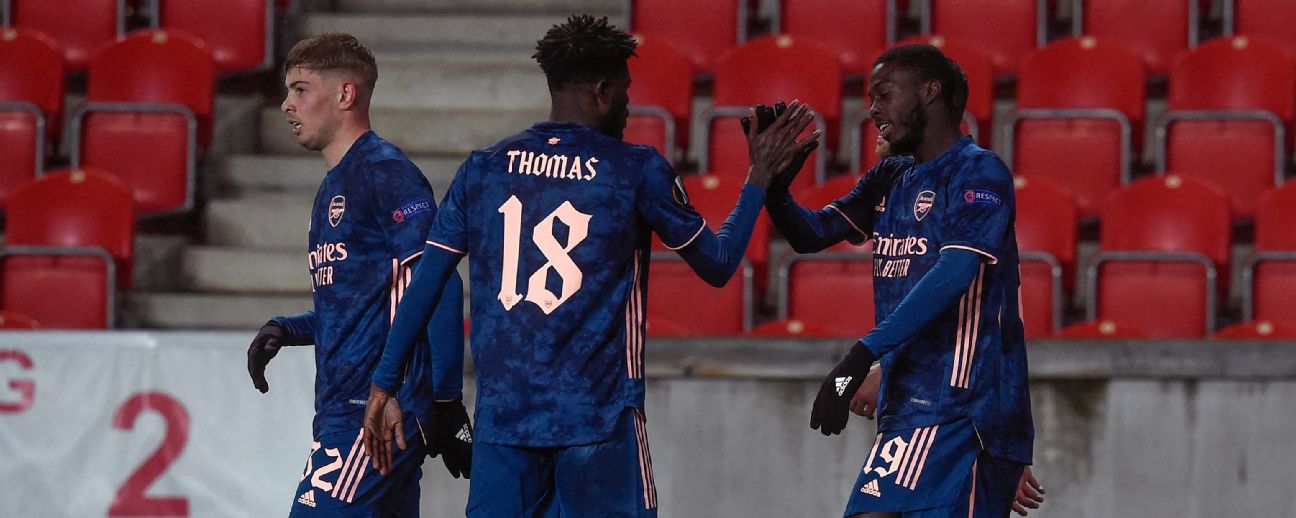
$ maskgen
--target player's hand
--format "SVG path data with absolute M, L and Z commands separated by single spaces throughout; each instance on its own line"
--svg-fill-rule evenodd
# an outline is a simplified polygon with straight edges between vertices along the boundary
M 453 401 L 436 401 L 433 406 L 432 425 L 433 431 L 428 454 L 433 457 L 440 455 L 449 473 L 456 478 L 470 479 L 472 460 L 472 426 L 461 398 Z
M 248 371 L 255 388 L 262 393 L 268 392 L 268 385 L 264 374 L 266 366 L 272 358 L 276 356 L 280 349 L 284 344 L 285 333 L 279 325 L 271 321 L 263 326 L 251 343 L 248 349 Z
M 813 405 L 810 425 L 811 429 L 818 429 L 825 436 L 839 434 L 845 428 L 849 415 L 849 406 L 852 397 L 865 380 L 871 366 L 875 360 L 871 351 L 862 344 L 856 343 L 850 349 L 843 359 L 831 370 L 822 383 Z
M 889 142 L 887 141 L 879 135 L 876 139 L 875 144 L 875 153 L 879 160 L 887 158 L 892 155 L 890 148 Z
M 1012 510 L 1022 516 L 1027 516 L 1029 511 L 1026 509 L 1038 509 L 1044 500 L 1045 491 L 1041 483 L 1038 482 L 1033 475 L 1030 466 L 1026 466 L 1023 472 L 1019 483 L 1019 487 L 1012 505 Z
M 879 397 L 881 377 L 881 371 L 880 366 L 873 366 L 869 371 L 863 382 L 855 393 L 850 402 L 850 411 L 858 415 L 870 419 L 874 418 L 878 403 Z
M 794 100 L 782 113 L 774 118 L 767 127 L 762 128 L 762 122 L 775 113 L 778 108 L 770 108 L 759 105 L 753 109 L 753 114 L 756 118 L 756 124 L 751 124 L 750 117 L 744 126 L 747 130 L 747 139 L 751 166 L 749 170 L 747 182 L 767 190 L 776 176 L 789 169 L 798 156 L 807 156 L 817 145 L 817 139 L 821 132 L 817 130 L 801 141 L 795 140 L 813 119 L 813 112 L 805 105 Z
M 389 473 L 393 464 L 392 458 L 394 450 L 393 441 L 396 448 L 402 449 L 407 448 L 402 426 L 403 416 L 399 402 L 386 391 L 376 386 L 371 386 L 370 394 L 366 405 L 363 432 L 363 441 L 366 450 L 371 457 L 374 468 L 383 476 Z

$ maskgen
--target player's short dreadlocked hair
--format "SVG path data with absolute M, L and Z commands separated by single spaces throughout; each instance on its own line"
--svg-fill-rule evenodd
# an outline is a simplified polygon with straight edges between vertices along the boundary
M 877 58 L 873 67 L 886 63 L 893 63 L 895 67 L 912 71 L 916 74 L 919 80 L 924 82 L 934 80 L 939 81 L 941 88 L 941 97 L 950 111 L 951 118 L 956 121 L 961 119 L 967 104 L 968 92 L 968 82 L 966 76 L 957 63 L 943 54 L 936 46 L 922 44 L 914 44 L 892 48 Z
M 589 15 L 573 15 L 563 24 L 553 26 L 537 44 L 533 57 L 540 65 L 546 76 L 550 90 L 554 91 L 574 83 L 591 82 L 611 77 L 626 71 L 626 61 L 635 54 L 637 42 L 625 32 L 609 24 L 606 17 L 596 19 Z

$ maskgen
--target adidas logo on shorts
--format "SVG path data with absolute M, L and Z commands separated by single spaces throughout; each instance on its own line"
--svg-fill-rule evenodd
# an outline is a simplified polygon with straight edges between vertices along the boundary
M 316 508 L 316 503 L 313 489 L 302 494 L 296 501 L 301 504 L 312 508 Z
M 874 479 L 865 484 L 860 490 L 860 492 L 876 497 L 880 497 L 881 495 L 877 479 Z

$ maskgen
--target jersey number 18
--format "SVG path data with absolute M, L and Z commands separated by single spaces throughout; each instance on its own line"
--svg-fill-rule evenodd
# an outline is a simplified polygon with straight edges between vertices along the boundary
M 498 210 L 504 217 L 503 270 L 498 298 L 507 312 L 522 300 L 534 303 L 546 314 L 550 314 L 579 290 L 583 279 L 582 271 L 572 260 L 569 253 L 587 237 L 591 215 L 579 212 L 569 201 L 565 201 L 533 228 L 532 241 L 547 259 L 546 263 L 529 277 L 526 296 L 517 292 L 523 204 L 514 194 Z M 569 227 L 566 247 L 560 244 L 554 235 L 553 228 L 555 218 Z M 546 287 L 550 270 L 556 271 L 562 280 L 561 295 L 556 295 Z

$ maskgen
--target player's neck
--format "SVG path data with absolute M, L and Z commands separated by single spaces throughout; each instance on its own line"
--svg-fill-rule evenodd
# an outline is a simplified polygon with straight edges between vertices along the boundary
M 599 126 L 600 117 L 597 106 L 586 92 L 580 92 L 570 89 L 551 93 L 551 110 L 549 116 L 549 122 L 577 124 L 595 128 Z
M 363 135 L 370 130 L 370 126 L 367 120 L 362 123 L 352 124 L 344 124 L 332 140 L 321 152 L 326 163 L 327 169 L 330 170 L 337 166 L 355 142 Z
M 939 156 L 959 141 L 962 137 L 961 133 L 957 128 L 951 127 L 945 128 L 929 128 L 928 134 L 925 135 L 923 143 L 917 148 L 913 154 L 916 164 L 922 164 Z

